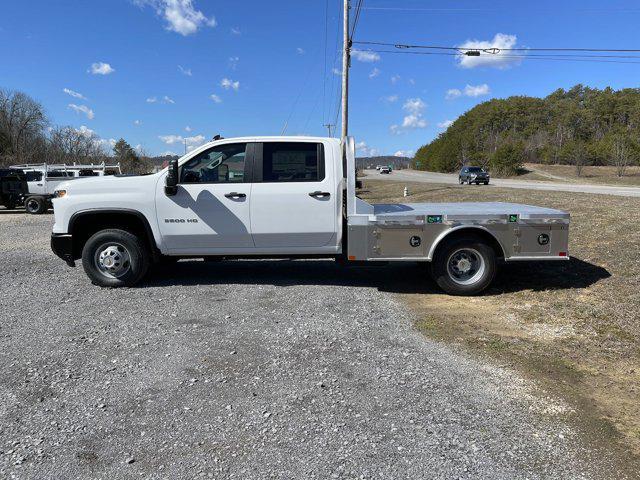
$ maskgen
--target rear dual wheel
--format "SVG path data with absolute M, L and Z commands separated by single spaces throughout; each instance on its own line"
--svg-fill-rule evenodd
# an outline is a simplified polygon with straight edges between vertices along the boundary
M 496 273 L 496 255 L 493 249 L 479 237 L 470 235 L 447 241 L 443 246 L 439 246 L 431 265 L 432 275 L 437 284 L 447 293 L 451 295 L 476 295 L 485 290 L 492 282 Z
M 47 201 L 44 197 L 36 196 L 28 197 L 25 202 L 25 209 L 28 213 L 33 214 L 41 214 L 46 212 L 48 206 Z

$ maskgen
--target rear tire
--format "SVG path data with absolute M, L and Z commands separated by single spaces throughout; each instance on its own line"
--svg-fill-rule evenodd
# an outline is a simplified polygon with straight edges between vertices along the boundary
M 491 284 L 496 274 L 496 256 L 493 249 L 477 236 L 470 235 L 448 241 L 443 245 L 439 246 L 431 265 L 432 276 L 436 282 L 447 294 L 461 296 L 470 296 L 479 294 Z
M 489 184 L 488 180 L 487 182 L 484 182 L 484 185 L 489 185 Z
M 97 232 L 85 244 L 82 253 L 82 263 L 86 274 L 95 285 L 112 288 L 133 286 L 143 278 L 149 268 L 150 260 L 150 255 L 143 240 L 137 236 L 129 232 L 117 229 L 108 229 Z
M 47 209 L 47 200 L 43 197 L 37 196 L 28 197 L 25 201 L 25 210 L 30 214 L 43 214 Z

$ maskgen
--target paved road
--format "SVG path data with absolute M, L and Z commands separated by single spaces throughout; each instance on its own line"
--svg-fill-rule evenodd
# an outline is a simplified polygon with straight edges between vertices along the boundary
M 150 277 L 141 288 L 110 290 L 91 286 L 80 268 L 70 269 L 50 253 L 47 241 L 52 217 L 0 212 L 0 442 L 0 478 L 216 478 L 259 479 L 396 478 L 543 479 L 623 478 L 607 448 L 591 449 L 572 424 L 574 416 L 561 401 L 548 398 L 514 373 L 424 338 L 412 326 L 413 315 L 396 300 L 396 291 L 432 293 L 416 266 L 346 270 L 329 261 L 245 261 L 218 263 L 181 262 Z
M 545 190 L 604 194 L 629 197 L 640 197 L 640 187 L 626 186 L 614 186 L 583 184 L 546 182 L 505 179 L 496 179 L 491 179 L 491 184 L 499 187 L 538 190 Z M 382 175 L 375 170 L 365 170 L 367 180 L 389 180 L 426 183 L 451 184 L 458 184 L 458 175 L 408 170 L 398 170 L 389 175 Z

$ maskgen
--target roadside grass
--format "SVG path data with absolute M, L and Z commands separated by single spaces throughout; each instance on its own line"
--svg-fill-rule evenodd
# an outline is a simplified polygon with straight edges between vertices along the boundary
M 424 334 L 437 339 L 462 345 L 508 362 L 533 376 L 545 386 L 573 401 L 582 418 L 603 441 L 622 439 L 636 454 L 640 453 L 640 211 L 638 199 L 621 197 L 574 193 L 394 182 L 365 181 L 361 197 L 372 203 L 479 201 L 501 201 L 538 205 L 570 211 L 572 218 L 570 232 L 570 262 L 504 264 L 493 287 L 483 296 L 468 298 L 434 295 L 401 294 L 421 318 L 417 326 Z M 409 187 L 410 198 L 402 198 L 404 186 Z
M 522 174 L 513 178 L 529 180 L 558 182 L 564 181 L 574 183 L 592 183 L 599 184 L 640 186 L 640 166 L 632 166 L 628 167 L 623 177 L 617 177 L 616 167 L 608 166 L 584 166 L 581 177 L 576 174 L 576 167 L 569 165 L 555 165 L 533 164 L 526 164 Z

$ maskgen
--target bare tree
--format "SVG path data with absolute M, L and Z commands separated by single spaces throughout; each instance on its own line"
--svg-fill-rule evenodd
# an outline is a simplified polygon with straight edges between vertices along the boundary
M 575 168 L 576 176 L 581 177 L 583 172 L 584 167 L 586 163 L 586 157 L 587 155 L 585 145 L 581 142 L 576 142 L 572 153 L 573 161 Z
M 613 139 L 612 150 L 612 161 L 616 168 L 617 177 L 621 177 L 625 175 L 626 170 L 630 163 L 631 159 L 631 155 L 629 155 L 625 141 L 623 137 L 617 136 Z
M 37 143 L 44 135 L 44 129 L 48 123 L 43 107 L 24 93 L 5 90 L 0 90 L 0 162 L 7 163 L 23 163 L 33 159 L 35 153 L 32 149 L 32 144 Z
M 58 127 L 52 130 L 50 135 L 48 152 L 46 160 L 51 163 L 95 163 L 104 161 L 106 154 L 103 143 L 95 133 L 89 129 L 83 128 L 78 130 L 70 126 Z

